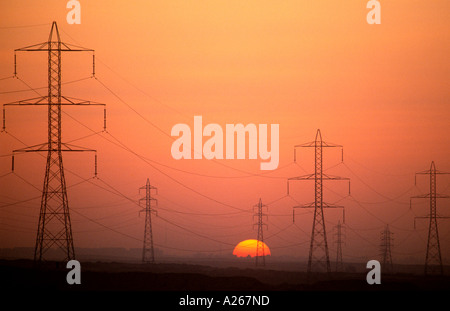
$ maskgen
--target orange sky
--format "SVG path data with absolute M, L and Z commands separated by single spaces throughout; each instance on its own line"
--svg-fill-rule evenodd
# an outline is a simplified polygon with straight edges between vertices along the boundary
M 366 1 L 196 1 L 81 1 L 81 25 L 67 25 L 65 1 L 46 1 L 47 5 L 21 0 L 0 3 L 0 78 L 12 76 L 14 49 L 46 41 L 53 20 L 58 22 L 62 41 L 95 49 L 97 78 L 63 85 L 63 94 L 108 104 L 108 133 L 100 133 L 73 143 L 98 150 L 99 180 L 90 180 L 68 189 L 75 247 L 141 247 L 144 217 L 138 217 L 139 208 L 126 198 L 139 199 L 138 188 L 144 185 L 147 178 L 159 189 L 160 218 L 153 218 L 155 243 L 167 253 L 190 254 L 195 252 L 230 253 L 239 241 L 256 237 L 251 210 L 260 197 L 265 204 L 281 199 L 269 205 L 268 231 L 264 235 L 273 255 L 307 256 L 312 219 L 312 210 L 297 210 L 296 222 L 292 225 L 292 205 L 314 201 L 313 182 L 297 182 L 291 186 L 291 197 L 286 197 L 286 178 L 313 172 L 313 149 L 298 150 L 298 165 L 293 163 L 293 145 L 312 141 L 319 127 L 324 140 L 344 145 L 344 162 L 326 172 L 351 178 L 351 197 L 342 198 L 348 194 L 346 182 L 326 182 L 324 200 L 345 205 L 347 227 L 344 260 L 372 259 L 377 256 L 380 232 L 388 222 L 395 235 L 394 259 L 421 263 L 425 255 L 428 223 L 420 219 L 414 231 L 413 218 L 428 214 L 427 201 L 418 201 L 409 210 L 409 196 L 428 192 L 427 177 L 420 177 L 414 188 L 414 172 L 429 169 L 432 159 L 439 170 L 449 171 L 450 141 L 449 134 L 450 20 L 446 17 L 450 7 L 449 1 L 382 1 L 382 25 L 367 25 Z M 218 123 L 224 128 L 227 123 L 280 124 L 280 162 L 278 171 L 260 173 L 259 160 L 173 160 L 170 153 L 172 126 L 178 123 L 193 125 L 193 115 L 203 115 L 203 124 Z M 15 173 L 0 178 L 0 247 L 34 246 L 45 160 L 37 154 L 17 155 Z M 12 150 L 24 147 L 14 137 L 31 146 L 46 141 L 46 109 L 42 107 L 7 107 L 7 134 L 0 133 L 0 177 L 10 172 Z M 98 107 L 67 107 L 63 116 L 63 140 L 70 141 L 103 130 L 103 110 Z M 18 76 L 32 87 L 46 87 L 46 53 L 20 53 L 18 57 Z M 64 155 L 67 185 L 73 185 L 93 175 L 93 156 L 89 154 Z M 91 77 L 91 54 L 63 54 L 63 82 Z M 26 90 L 27 86 L 17 79 L 0 80 L 0 104 L 38 96 L 33 92 L 3 93 L 14 90 Z M 442 220 L 439 224 L 444 262 L 450 263 L 450 221 Z M 333 229 L 343 214 L 339 211 L 328 209 L 325 213 L 331 255 L 335 249 Z M 340 151 L 325 150 L 324 169 L 340 163 Z M 450 194 L 450 177 L 439 176 L 438 192 Z M 450 216 L 449 200 L 438 200 L 438 214 Z M 119 148 L 116 139 L 125 144 L 132 152 Z M 109 185 L 125 196 L 112 194 Z M 7 206 L 3 205 L 27 199 L 32 200 Z M 98 223 L 123 233 L 112 232 Z M 107 90 L 102 84 L 111 89 L 120 99 Z

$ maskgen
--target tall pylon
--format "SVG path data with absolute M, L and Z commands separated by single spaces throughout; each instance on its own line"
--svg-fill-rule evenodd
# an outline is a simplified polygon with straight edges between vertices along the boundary
M 156 216 L 158 211 L 151 207 L 153 201 L 157 207 L 158 200 L 152 197 L 151 191 L 156 190 L 157 195 L 157 188 L 151 185 L 149 179 L 147 178 L 146 185 L 138 189 L 140 190 L 145 190 L 146 196 L 139 201 L 145 201 L 145 208 L 139 212 L 145 212 L 145 222 L 144 237 L 142 257 L 142 263 L 151 263 L 155 262 L 154 249 L 153 242 L 152 223 L 151 216 L 153 212 Z
M 261 265 L 265 267 L 265 247 L 263 235 L 263 227 L 266 226 L 266 230 L 268 228 L 267 224 L 263 221 L 264 216 L 265 217 L 267 221 L 267 214 L 263 212 L 263 208 L 267 209 L 267 205 L 263 205 L 260 197 L 258 204 L 253 206 L 254 210 L 257 209 L 257 210 L 254 214 L 254 218 L 257 217 L 257 221 L 258 222 L 254 223 L 254 227 L 257 226 L 257 249 L 255 258 L 255 264 L 257 267 L 260 263 L 259 262 L 260 257 L 262 262 Z
M 25 152 L 47 152 L 46 168 L 43 187 L 34 255 L 34 262 L 45 260 L 44 256 L 47 251 L 55 245 L 64 252 L 64 260 L 68 261 L 75 258 L 68 199 L 64 172 L 62 152 L 79 152 L 88 151 L 95 152 L 95 177 L 97 173 L 97 157 L 96 150 L 88 149 L 62 142 L 62 125 L 61 118 L 62 106 L 67 105 L 83 106 L 88 105 L 105 105 L 63 96 L 61 90 L 62 63 L 61 58 L 62 52 L 79 52 L 83 51 L 94 52 L 94 50 L 84 48 L 61 42 L 57 24 L 53 22 L 51 28 L 48 41 L 14 50 L 17 52 L 28 52 L 43 51 L 48 53 L 48 94 L 45 96 L 4 104 L 3 109 L 3 130 L 6 131 L 5 112 L 5 107 L 9 105 L 25 106 L 42 105 L 48 106 L 48 142 L 20 149 L 13 150 L 12 165 L 14 171 L 14 154 Z M 16 77 L 16 53 L 14 59 L 14 74 Z M 93 61 L 93 68 L 96 66 Z M 94 76 L 94 68 L 92 75 Z
M 450 173 L 443 172 L 436 170 L 434 161 L 432 160 L 430 169 L 428 170 L 416 173 L 416 175 L 430 175 L 430 192 L 426 194 L 411 197 L 411 199 L 416 198 L 430 198 L 430 212 L 428 216 L 415 217 L 414 222 L 414 228 L 415 226 L 415 222 L 417 218 L 422 218 L 429 219 L 428 239 L 425 263 L 425 275 L 434 274 L 444 274 L 441 254 L 437 219 L 446 219 L 450 217 L 438 216 L 437 211 L 437 198 L 450 198 L 449 196 L 436 193 L 437 184 L 436 181 L 436 175 L 450 174 Z M 415 183 L 416 185 L 417 178 L 415 178 Z
M 336 231 L 335 233 L 336 239 L 335 241 L 337 249 L 336 258 L 336 263 L 335 272 L 343 272 L 344 270 L 343 259 L 342 248 L 342 244 L 344 244 L 343 238 L 343 230 L 344 228 L 339 219 L 337 226 L 335 227 Z
M 296 162 L 296 148 L 301 147 L 313 147 L 315 150 L 315 172 L 312 174 L 289 178 L 287 182 L 287 193 L 289 196 L 289 182 L 293 180 L 315 180 L 315 202 L 306 205 L 294 206 L 294 208 L 314 208 L 314 214 L 309 253 L 308 266 L 308 276 L 313 272 L 325 272 L 330 273 L 331 271 L 325 224 L 324 212 L 323 208 L 343 208 L 345 207 L 323 202 L 323 180 L 349 180 L 349 178 L 329 175 L 323 173 L 322 163 L 323 157 L 322 149 L 325 147 L 340 147 L 342 151 L 342 162 L 343 160 L 343 146 L 324 142 L 321 135 L 320 129 L 318 129 L 316 135 L 315 140 L 311 142 L 294 146 L 294 162 Z M 343 220 L 345 224 L 345 214 L 343 209 Z M 295 216 L 295 211 L 292 215 Z M 295 217 L 292 218 L 295 222 Z
M 382 263 L 383 271 L 386 273 L 393 273 L 393 265 L 391 249 L 393 245 L 393 240 L 392 236 L 393 234 L 390 230 L 388 225 L 387 224 L 385 228 L 382 232 L 381 230 L 381 234 L 380 241 L 381 239 L 380 248 L 380 252 L 383 259 L 382 258 Z

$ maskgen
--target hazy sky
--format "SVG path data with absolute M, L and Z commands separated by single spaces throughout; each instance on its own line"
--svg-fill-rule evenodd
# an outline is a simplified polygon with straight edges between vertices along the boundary
M 92 57 L 90 53 L 67 53 L 63 55 L 62 74 L 63 94 L 107 104 L 108 133 L 103 133 L 103 110 L 99 107 L 64 107 L 62 140 L 98 151 L 98 179 L 94 179 L 94 156 L 90 154 L 64 154 L 64 162 L 75 247 L 142 247 L 144 216 L 135 202 L 145 194 L 137 192 L 148 178 L 158 189 L 158 217 L 153 217 L 154 242 L 167 254 L 228 253 L 242 240 L 256 238 L 252 208 L 260 199 L 269 206 L 265 240 L 273 255 L 307 256 L 313 215 L 311 209 L 296 209 L 295 224 L 292 218 L 292 206 L 314 202 L 314 185 L 312 181 L 299 181 L 291 183 L 290 196 L 286 196 L 286 179 L 314 171 L 314 156 L 312 147 L 297 150 L 297 163 L 293 163 L 293 146 L 314 140 L 317 129 L 321 130 L 324 141 L 344 145 L 344 164 L 338 149 L 323 150 L 326 173 L 351 178 L 351 197 L 346 181 L 327 181 L 324 188 L 324 201 L 345 205 L 346 226 L 344 260 L 378 258 L 381 231 L 388 223 L 395 237 L 393 252 L 394 261 L 424 262 L 428 221 L 418 220 L 414 231 L 414 217 L 428 215 L 428 200 L 415 200 L 410 210 L 410 196 L 429 192 L 429 178 L 421 175 L 414 186 L 414 173 L 429 169 L 432 160 L 440 171 L 450 171 L 450 106 L 450 38 L 449 1 L 382 1 L 382 24 L 370 26 L 366 21 L 366 0 L 336 1 L 216 1 L 81 1 L 81 25 L 69 25 L 66 21 L 66 1 L 1 1 L 0 8 L 0 79 L 0 104 L 47 94 L 47 57 L 45 53 L 18 53 L 17 58 L 18 79 L 12 79 L 15 49 L 46 41 L 53 21 L 57 21 L 62 41 L 95 49 L 97 79 L 91 78 Z M 47 138 L 46 107 L 7 107 L 7 133 L 0 133 L 0 247 L 34 247 L 46 158 L 36 154 L 17 155 L 15 159 L 15 174 L 11 173 L 11 151 L 24 147 L 45 142 Z M 178 123 L 192 125 L 195 115 L 203 115 L 203 124 L 280 124 L 280 163 L 277 171 L 259 171 L 260 160 L 174 160 L 171 155 L 171 128 Z M 331 260 L 335 258 L 334 227 L 342 218 L 342 210 L 327 209 L 325 213 Z M 438 225 L 444 262 L 450 263 L 450 220 L 441 220 Z M 438 192 L 450 195 L 450 176 L 438 176 Z M 449 200 L 438 200 L 438 214 L 450 217 Z M 24 82 L 38 90 L 32 92 Z

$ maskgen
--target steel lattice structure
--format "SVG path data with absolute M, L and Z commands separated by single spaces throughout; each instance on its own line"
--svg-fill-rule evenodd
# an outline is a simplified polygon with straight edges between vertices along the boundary
M 258 204 L 253 206 L 253 208 L 258 210 L 257 211 L 253 216 L 253 217 L 257 217 L 257 222 L 253 224 L 255 225 L 253 226 L 257 226 L 257 249 L 255 258 L 255 265 L 258 266 L 259 264 L 259 258 L 261 257 L 262 262 L 262 266 L 265 266 L 265 248 L 263 234 L 263 228 L 265 225 L 267 229 L 268 228 L 267 224 L 264 223 L 263 218 L 265 217 L 267 221 L 267 214 L 263 212 L 263 210 L 264 206 L 267 210 L 267 205 L 263 205 L 260 197 Z
M 14 52 L 48 52 L 48 94 L 45 96 L 4 104 L 3 109 L 3 130 L 6 131 L 5 112 L 6 106 L 26 106 L 43 105 L 48 106 L 48 139 L 47 143 L 32 146 L 21 149 L 13 150 L 12 169 L 14 171 L 14 154 L 25 152 L 47 152 L 47 158 L 39 218 L 34 255 L 34 260 L 39 262 L 43 260 L 46 252 L 51 248 L 55 246 L 64 252 L 64 260 L 68 261 L 75 258 L 72 232 L 62 154 L 66 152 L 81 152 L 88 151 L 95 152 L 95 177 L 97 173 L 97 157 L 96 150 L 84 148 L 62 142 L 62 125 L 61 118 L 62 106 L 67 105 L 83 106 L 88 105 L 106 105 L 62 96 L 61 89 L 62 61 L 61 60 L 62 52 L 79 52 L 83 51 L 94 52 L 94 50 L 84 48 L 61 42 L 57 24 L 53 22 L 51 28 L 48 41 L 38 44 L 18 49 Z M 15 68 L 14 74 L 16 75 L 16 54 L 14 54 Z M 106 127 L 106 108 L 105 110 L 105 123 Z
M 414 222 L 414 228 L 416 218 L 422 218 L 429 219 L 428 239 L 425 263 L 425 275 L 432 274 L 444 274 L 443 268 L 440 245 L 437 219 L 445 219 L 450 217 L 438 216 L 437 211 L 437 198 L 450 198 L 449 196 L 436 193 L 437 184 L 436 183 L 436 175 L 441 174 L 450 174 L 450 173 L 443 172 L 436 170 L 434 161 L 432 161 L 430 169 L 422 172 L 416 173 L 416 175 L 430 175 L 430 192 L 426 194 L 411 197 L 411 199 L 416 198 L 430 198 L 430 212 L 428 216 L 415 217 Z
M 325 174 L 324 175 L 322 166 L 323 160 L 323 147 L 341 147 L 343 156 L 343 146 L 324 142 L 321 135 L 320 129 L 317 130 L 315 141 L 308 143 L 294 146 L 294 161 L 296 161 L 296 148 L 301 147 L 313 147 L 315 151 L 315 172 L 312 174 L 289 178 L 287 182 L 287 193 L 289 196 L 289 182 L 295 180 L 314 180 L 315 184 L 315 202 L 306 205 L 294 206 L 294 208 L 314 208 L 314 214 L 309 253 L 308 266 L 308 275 L 312 272 L 331 272 L 328 247 L 325 224 L 324 212 L 324 208 L 343 208 L 343 206 L 325 203 L 323 200 L 323 180 L 350 180 L 347 178 Z M 295 212 L 293 212 L 293 218 L 295 222 Z M 345 224 L 345 213 L 343 218 Z
M 381 241 L 380 248 L 380 252 L 383 259 L 382 258 L 382 263 L 383 271 L 387 273 L 392 273 L 393 271 L 393 265 L 391 249 L 393 245 L 393 240 L 392 236 L 393 234 L 390 230 L 388 225 L 387 224 L 385 228 L 382 232 L 381 230 L 381 235 L 380 239 Z
M 343 229 L 344 229 L 340 221 L 338 221 L 338 223 L 336 227 L 335 226 L 336 230 L 335 237 L 336 235 L 336 240 L 335 242 L 337 247 L 336 258 L 336 264 L 335 271 L 338 272 L 343 272 L 344 270 L 343 259 L 342 248 L 342 244 L 344 244 L 344 242 L 342 238 L 343 236 Z
M 158 200 L 152 197 L 151 191 L 156 190 L 157 195 L 157 188 L 151 185 L 149 179 L 147 179 L 146 185 L 138 189 L 140 190 L 145 190 L 146 196 L 139 201 L 145 201 L 145 208 L 139 212 L 145 212 L 145 221 L 144 238 L 143 245 L 142 262 L 144 263 L 155 262 L 153 240 L 152 225 L 151 214 L 154 213 L 157 215 L 157 211 L 152 208 L 152 200 L 157 207 Z

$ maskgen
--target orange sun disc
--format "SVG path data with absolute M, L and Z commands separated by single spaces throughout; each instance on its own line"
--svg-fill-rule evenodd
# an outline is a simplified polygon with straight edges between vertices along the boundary
M 258 245 L 258 243 L 260 248 L 259 252 L 259 256 L 263 256 L 271 255 L 271 253 L 269 247 L 263 242 L 253 239 L 249 239 L 241 242 L 237 244 L 238 245 L 234 248 L 233 255 L 234 255 L 238 257 L 255 257 L 257 253 Z

